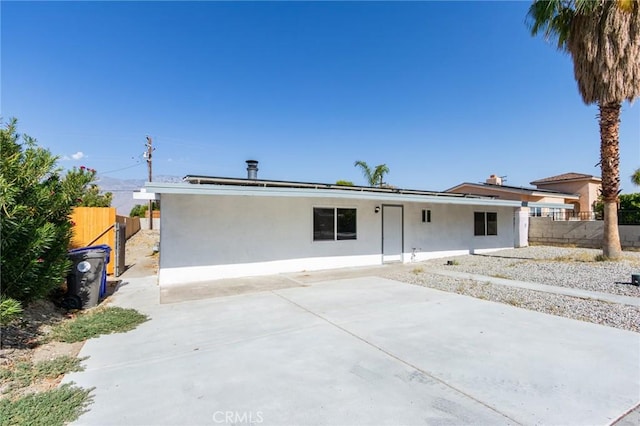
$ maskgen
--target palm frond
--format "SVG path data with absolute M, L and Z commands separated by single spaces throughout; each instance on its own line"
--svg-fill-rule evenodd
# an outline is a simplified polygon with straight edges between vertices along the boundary
M 530 28 L 531 34 L 534 36 L 542 33 L 546 41 L 556 40 L 558 49 L 566 51 L 566 45 L 571 29 L 571 22 L 576 12 L 570 1 L 562 0 L 535 0 L 530 7 L 527 16 L 527 22 Z
M 371 186 L 375 186 L 376 182 L 375 178 L 374 177 L 373 172 L 367 163 L 363 161 L 357 160 L 359 161 L 355 161 L 354 166 L 359 167 L 360 167 L 365 178 L 369 184 Z
M 640 186 L 640 168 L 639 168 L 635 170 L 635 171 L 631 176 L 631 182 L 637 186 Z

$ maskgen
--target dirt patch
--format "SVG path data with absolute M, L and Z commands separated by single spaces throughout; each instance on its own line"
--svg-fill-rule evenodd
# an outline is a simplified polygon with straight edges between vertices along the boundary
M 159 247 L 160 238 L 160 234 L 158 230 L 140 230 L 126 242 L 126 258 L 127 268 L 122 277 L 142 277 L 157 274 L 159 257 L 157 251 Z
M 9 325 L 0 328 L 0 367 L 9 367 L 20 362 L 30 362 L 35 363 L 51 360 L 66 355 L 72 357 L 76 357 L 82 348 L 83 342 L 73 343 L 49 342 L 44 344 L 45 337 L 54 325 L 66 319 L 72 318 L 73 314 L 58 306 L 52 300 L 39 300 L 31 303 L 23 307 L 23 313 L 21 318 Z M 142 230 L 127 241 L 126 250 L 126 260 L 129 267 L 124 276 L 146 276 L 156 274 L 158 269 L 158 256 L 154 248 L 158 248 L 159 240 L 159 230 Z M 53 380 L 46 379 L 29 388 L 27 392 L 43 390 L 57 386 L 59 379 Z M 117 285 L 123 280 L 109 275 L 107 285 L 107 297 L 117 290 Z
M 67 317 L 65 310 L 56 306 L 53 302 L 46 300 L 42 300 L 31 303 L 25 307 L 21 318 L 17 321 L 7 326 L 2 327 L 0 337 L 0 364 L 6 363 L 8 358 L 21 357 L 28 354 L 39 345 L 40 338 L 50 331 L 51 327 Z
M 24 309 L 22 317 L 11 324 L 0 329 L 0 366 L 9 368 L 20 362 L 37 362 L 54 359 L 60 356 L 66 355 L 74 357 L 79 353 L 82 343 L 72 345 L 52 343 L 42 345 L 42 339 L 51 330 L 52 326 L 69 317 L 65 310 L 56 306 L 53 302 L 46 300 L 40 300 L 27 305 Z M 50 389 L 58 385 L 60 378 L 43 380 L 26 388 L 22 393 L 32 393 Z M 0 391 L 0 398 L 7 396 Z
M 51 360 L 65 355 L 76 358 L 82 347 L 84 342 L 67 343 L 61 342 L 50 342 L 35 348 L 31 357 L 31 361 L 34 363 Z

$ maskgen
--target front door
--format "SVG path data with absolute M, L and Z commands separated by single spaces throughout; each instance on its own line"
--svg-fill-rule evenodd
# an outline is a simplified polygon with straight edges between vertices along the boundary
M 382 205 L 382 242 L 383 262 L 398 262 L 402 261 L 403 245 L 403 207 L 395 205 Z

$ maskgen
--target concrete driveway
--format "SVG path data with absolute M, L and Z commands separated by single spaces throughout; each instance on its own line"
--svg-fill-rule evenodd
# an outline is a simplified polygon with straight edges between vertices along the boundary
M 295 425 L 465 424 L 609 424 L 640 401 L 640 334 L 549 315 L 375 277 L 359 277 L 241 295 L 160 305 L 154 277 L 132 279 L 117 292 L 113 303 L 148 313 L 153 319 L 130 333 L 105 336 L 87 341 L 79 356 L 87 356 L 85 371 L 68 375 L 64 382 L 73 381 L 84 387 L 94 387 L 94 403 L 76 424 L 101 425 L 189 425 L 239 424 Z

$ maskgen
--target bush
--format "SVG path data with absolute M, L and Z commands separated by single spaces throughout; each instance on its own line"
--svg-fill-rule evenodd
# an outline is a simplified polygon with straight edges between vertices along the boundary
M 61 284 L 71 264 L 66 255 L 72 234 L 72 224 L 68 218 L 72 210 L 79 202 L 87 187 L 95 177 L 95 172 L 83 168 L 70 170 L 62 179 L 60 169 L 56 167 L 57 158 L 48 150 L 37 146 L 35 139 L 16 133 L 16 119 L 0 130 L 0 226 L 2 230 L 1 253 L 2 288 L 0 294 L 4 297 L 24 302 L 44 297 Z
M 148 210 L 148 204 L 146 205 L 135 205 L 131 210 L 129 214 L 130 217 L 139 217 L 143 218 L 147 216 L 146 215 Z M 153 202 L 152 205 L 153 210 L 156 211 L 160 210 L 159 205 L 157 202 Z
M 80 202 L 79 201 L 79 206 L 86 207 L 110 207 L 112 202 L 113 194 L 110 192 L 102 193 L 99 187 L 95 184 L 91 184 L 84 192 Z M 92 173 L 96 173 L 93 169 L 88 171 Z
M 4 326 L 16 319 L 22 314 L 22 310 L 20 302 L 14 299 L 8 298 L 4 298 L 0 297 L 0 326 Z
M 129 216 L 132 217 L 141 217 L 141 218 L 145 217 L 146 211 L 148 210 L 148 206 L 146 205 L 135 205 L 131 210 Z

